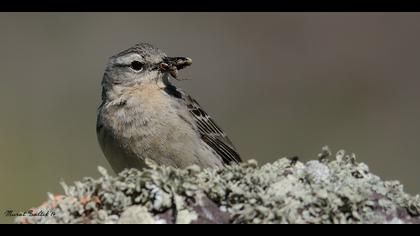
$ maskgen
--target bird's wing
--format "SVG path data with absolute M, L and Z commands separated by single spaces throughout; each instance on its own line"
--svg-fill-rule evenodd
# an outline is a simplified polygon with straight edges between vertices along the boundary
M 211 117 L 201 108 L 197 101 L 187 94 L 182 91 L 179 92 L 182 93 L 182 97 L 185 102 L 189 112 L 190 112 L 193 117 L 196 124 L 202 140 L 214 150 L 222 159 L 224 164 L 237 163 L 242 162 L 241 158 L 233 145 L 231 141 L 223 131 L 222 129 L 218 127 Z

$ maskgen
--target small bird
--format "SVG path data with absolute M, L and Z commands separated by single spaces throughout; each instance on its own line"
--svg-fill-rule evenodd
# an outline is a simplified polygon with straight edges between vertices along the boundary
M 102 82 L 102 100 L 97 113 L 97 137 L 102 150 L 115 172 L 118 173 L 127 168 L 135 168 L 140 169 L 146 166 L 144 161 L 148 158 L 160 165 L 172 166 L 178 168 L 184 168 L 193 164 L 206 168 L 241 162 L 241 158 L 231 141 L 223 131 L 192 97 L 176 87 L 170 82 L 170 78 L 177 79 L 178 71 L 192 64 L 192 59 L 184 57 L 169 57 L 161 50 L 147 43 L 140 43 L 111 57 L 105 71 Z

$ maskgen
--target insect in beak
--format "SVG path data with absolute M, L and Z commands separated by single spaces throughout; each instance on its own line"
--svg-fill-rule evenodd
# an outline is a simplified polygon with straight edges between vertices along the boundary
M 178 70 L 182 69 L 192 64 L 192 60 L 190 58 L 184 57 L 165 57 L 163 60 L 163 61 L 159 66 L 160 71 L 170 73 L 170 75 L 176 79 L 177 79 L 178 74 Z

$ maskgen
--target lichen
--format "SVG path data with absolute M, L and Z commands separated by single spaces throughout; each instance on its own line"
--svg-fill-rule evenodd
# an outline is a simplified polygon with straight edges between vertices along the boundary
M 295 158 L 283 158 L 260 167 L 254 159 L 239 165 L 234 165 L 223 168 L 203 169 L 197 166 L 181 169 L 157 165 L 153 161 L 147 160 L 148 168 L 140 171 L 133 169 L 124 171 L 115 177 L 109 175 L 105 169 L 100 167 L 99 172 L 103 175 L 99 179 L 86 178 L 69 186 L 63 182 L 64 196 L 55 196 L 49 193 L 49 199 L 39 208 L 54 212 L 55 216 L 43 217 L 25 216 L 16 218 L 17 223 L 178 223 L 420 223 L 420 195 L 412 196 L 403 192 L 403 186 L 397 181 L 383 181 L 371 172 L 366 164 L 356 162 L 356 157 L 340 149 L 334 157 L 328 147 L 324 147 L 317 159 L 304 163 Z
M 153 224 L 157 222 L 157 221 L 149 211 L 145 207 L 137 205 L 135 205 L 128 207 L 121 215 L 121 216 L 118 221 L 119 224 Z

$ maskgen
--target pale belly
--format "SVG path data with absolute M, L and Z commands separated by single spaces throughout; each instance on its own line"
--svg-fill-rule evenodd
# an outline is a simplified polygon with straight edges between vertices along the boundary
M 117 173 L 126 168 L 135 168 L 140 169 L 145 166 L 144 159 L 149 158 L 161 165 L 166 165 L 180 168 L 184 168 L 193 164 L 203 167 L 209 167 L 222 165 L 220 159 L 214 151 L 202 141 L 198 133 L 195 128 L 186 108 L 167 99 L 156 97 L 154 100 L 149 97 L 146 102 L 141 96 L 129 98 L 124 106 L 114 107 L 102 110 L 104 123 L 103 127 L 98 132 L 98 139 L 103 152 L 113 168 Z M 165 96 L 164 94 L 157 94 L 149 93 L 149 96 Z M 147 101 L 153 100 L 153 104 Z

